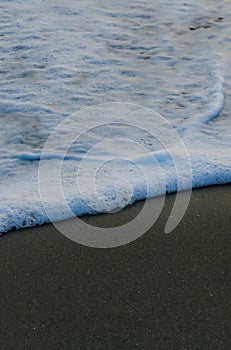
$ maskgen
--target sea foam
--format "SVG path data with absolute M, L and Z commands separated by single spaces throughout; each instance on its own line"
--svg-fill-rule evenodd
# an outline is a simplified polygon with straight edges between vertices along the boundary
M 61 185 L 64 198 L 74 216 L 118 210 L 138 200 L 193 187 L 227 183 L 231 181 L 231 159 L 230 155 L 231 133 L 230 123 L 231 91 L 231 76 L 228 63 L 231 52 L 230 22 L 231 4 L 225 0 L 217 3 L 206 0 L 187 3 L 180 1 L 135 1 L 128 3 L 121 1 L 77 1 L 67 0 L 64 5 L 58 0 L 48 3 L 33 0 L 29 1 L 5 1 L 1 4 L 0 101 L 0 176 L 0 233 L 16 228 L 27 227 L 68 218 L 70 214 L 62 204 L 57 189 Z M 45 207 L 49 209 L 49 216 L 41 199 L 41 187 L 46 194 Z

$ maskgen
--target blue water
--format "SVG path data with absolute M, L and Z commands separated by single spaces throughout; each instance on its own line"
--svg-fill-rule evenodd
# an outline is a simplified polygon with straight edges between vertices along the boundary
M 230 153 L 231 137 L 231 77 L 229 61 L 231 53 L 231 1 L 202 0 L 193 2 L 152 0 L 127 2 L 115 0 L 73 1 L 3 0 L 0 4 L 0 215 L 0 233 L 15 228 L 27 227 L 69 217 L 57 194 L 57 186 L 61 186 L 65 199 L 74 215 L 117 210 L 137 200 L 187 188 L 227 183 L 231 181 L 231 157 Z M 40 196 L 42 191 L 46 204 L 52 215 L 48 217 Z

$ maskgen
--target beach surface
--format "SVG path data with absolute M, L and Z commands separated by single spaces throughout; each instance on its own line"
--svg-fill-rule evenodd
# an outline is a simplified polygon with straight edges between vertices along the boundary
M 159 219 L 147 233 L 132 243 L 121 247 L 110 249 L 95 249 L 80 245 L 69 240 L 61 234 L 51 225 L 22 230 L 3 235 L 0 240 L 1 319 L 0 334 L 0 348 L 12 350 L 35 349 L 89 350 L 140 349 L 144 350 L 165 349 L 214 349 L 225 350 L 231 348 L 230 326 L 231 322 L 230 234 L 231 214 L 231 185 L 194 190 L 188 210 L 178 227 L 170 234 L 164 234 L 164 227 L 174 200 L 174 195 L 167 196 L 164 209 Z M 141 202 L 116 214 L 102 215 L 83 219 L 92 225 L 113 226 L 128 221 L 137 214 L 142 206 Z

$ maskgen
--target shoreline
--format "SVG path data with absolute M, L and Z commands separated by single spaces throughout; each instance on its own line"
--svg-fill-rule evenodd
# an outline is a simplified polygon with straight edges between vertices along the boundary
M 163 230 L 174 200 L 175 194 L 167 195 L 163 211 L 154 226 L 134 242 L 117 248 L 107 249 L 96 249 L 76 244 L 65 237 L 50 224 L 7 233 L 1 236 L 0 253 L 0 275 L 2 291 L 1 306 L 1 330 L 0 345 L 1 349 L 74 349 L 78 350 L 107 349 L 203 349 L 227 349 L 231 347 L 231 338 L 229 326 L 231 322 L 230 276 L 231 184 L 194 189 L 188 210 L 178 227 L 171 234 L 164 234 Z M 116 214 L 104 214 L 81 218 L 90 224 L 105 227 L 128 221 L 138 213 L 142 206 L 142 202 L 138 202 Z

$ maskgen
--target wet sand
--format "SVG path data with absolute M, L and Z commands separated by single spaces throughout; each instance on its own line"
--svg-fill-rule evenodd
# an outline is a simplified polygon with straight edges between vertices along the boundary
M 0 238 L 0 274 L 1 302 L 0 349 L 18 350 L 29 349 L 87 350 L 142 349 L 174 349 L 199 349 L 226 350 L 231 348 L 231 335 L 230 331 L 231 317 L 230 235 L 231 231 L 231 185 L 194 190 L 189 207 L 181 223 L 172 233 L 167 235 L 163 233 L 165 224 L 174 199 L 174 195 L 167 196 L 166 205 L 159 219 L 149 231 L 137 240 L 125 246 L 111 249 L 96 249 L 82 246 L 71 241 L 62 235 L 51 225 L 8 233 Z M 92 225 L 113 226 L 130 219 L 140 210 L 142 203 L 137 203 L 133 207 L 116 214 L 86 218 Z

